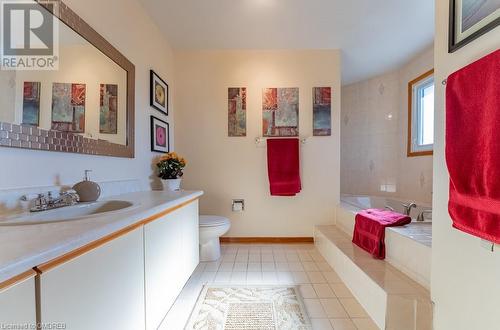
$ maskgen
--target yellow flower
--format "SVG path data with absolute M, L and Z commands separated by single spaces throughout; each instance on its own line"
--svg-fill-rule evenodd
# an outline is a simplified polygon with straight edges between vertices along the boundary
M 163 162 L 167 162 L 171 160 L 173 160 L 177 161 L 184 167 L 186 166 L 187 162 L 185 158 L 181 157 L 175 152 L 171 152 L 158 157 L 157 156 L 157 161 L 158 163 Z

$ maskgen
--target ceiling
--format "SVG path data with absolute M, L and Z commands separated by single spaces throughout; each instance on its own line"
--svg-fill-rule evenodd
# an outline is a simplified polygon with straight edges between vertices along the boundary
M 241 0 L 139 0 L 164 33 L 174 49 L 342 49 L 342 81 L 344 85 L 363 80 L 399 67 L 416 55 L 432 45 L 434 37 L 434 0 Z

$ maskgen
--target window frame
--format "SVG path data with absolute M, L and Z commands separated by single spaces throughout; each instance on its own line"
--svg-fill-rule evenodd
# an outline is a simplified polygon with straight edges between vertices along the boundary
M 430 145 L 430 149 L 416 150 L 413 145 L 413 140 L 414 134 L 418 129 L 418 115 L 417 111 L 414 111 L 415 107 L 417 104 L 417 100 L 418 99 L 414 98 L 415 94 L 415 86 L 416 86 L 432 77 L 434 74 L 434 69 L 431 69 L 420 76 L 413 80 L 408 83 L 408 121 L 407 144 L 407 157 L 428 156 L 432 156 L 433 152 L 434 144 Z M 418 139 L 418 135 L 414 137 Z

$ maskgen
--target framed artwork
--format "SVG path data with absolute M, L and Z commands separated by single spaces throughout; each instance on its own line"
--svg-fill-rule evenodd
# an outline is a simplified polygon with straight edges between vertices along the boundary
M 24 82 L 23 91 L 23 103 L 22 124 L 25 125 L 39 126 L 40 114 L 40 96 L 41 82 Z
M 263 91 L 262 109 L 263 113 L 263 137 L 288 136 L 299 136 L 299 88 L 265 88 Z
M 52 96 L 52 122 L 51 129 L 60 131 L 76 133 L 85 133 L 85 114 L 86 92 L 86 84 L 53 83 Z
M 500 25 L 500 0 L 450 0 L 449 36 L 449 54 L 455 51 Z
M 152 70 L 150 72 L 150 105 L 163 113 L 168 116 L 169 90 L 168 84 L 163 80 Z
M 99 125 L 100 133 L 107 134 L 117 134 L 118 105 L 118 85 L 112 84 L 100 84 L 100 113 L 99 118 L 100 122 Z
M 246 136 L 246 88 L 228 88 L 228 137 L 242 137 Z
M 331 136 L 331 87 L 313 87 L 313 136 Z
M 156 152 L 167 153 L 169 152 L 169 125 L 168 123 L 157 118 L 151 115 L 151 150 Z

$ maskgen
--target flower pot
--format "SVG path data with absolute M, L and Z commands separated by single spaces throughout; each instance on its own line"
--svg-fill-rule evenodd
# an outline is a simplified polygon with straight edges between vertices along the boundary
M 162 180 L 163 186 L 163 190 L 166 191 L 176 191 L 180 190 L 181 180 L 183 179 L 179 178 L 177 179 L 170 179 Z

